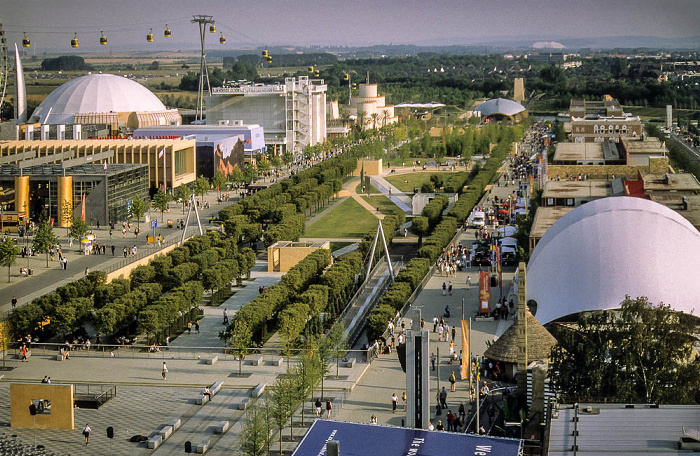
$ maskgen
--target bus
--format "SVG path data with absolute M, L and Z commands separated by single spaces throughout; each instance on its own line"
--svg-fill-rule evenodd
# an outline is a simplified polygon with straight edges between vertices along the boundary
M 14 233 L 18 233 L 20 226 L 24 227 L 26 220 L 26 212 L 8 211 L 2 211 L 0 214 L 0 231 L 4 234 Z

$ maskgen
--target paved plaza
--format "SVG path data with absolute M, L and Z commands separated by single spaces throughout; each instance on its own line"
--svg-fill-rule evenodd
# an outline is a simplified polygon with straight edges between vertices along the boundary
M 4 442 L 32 447 L 36 444 L 45 446 L 46 454 L 77 455 L 168 455 L 184 450 L 184 442 L 188 440 L 195 445 L 204 440 L 209 440 L 208 454 L 241 455 L 239 439 L 243 413 L 238 404 L 248 401 L 251 391 L 261 383 L 270 384 L 286 370 L 286 363 L 272 352 L 264 352 L 262 365 L 240 364 L 243 376 L 238 377 L 239 363 L 232 355 L 221 353 L 218 363 L 208 365 L 205 360 L 224 347 L 218 333 L 223 330 L 223 309 L 231 316 L 257 295 L 260 286 L 269 286 L 280 280 L 282 274 L 266 272 L 265 261 L 258 261 L 247 281 L 226 301 L 218 307 L 205 307 L 199 332 L 184 333 L 172 340 L 170 349 L 157 353 L 120 348 L 111 359 L 106 351 L 75 352 L 68 361 L 57 362 L 54 354 L 37 350 L 28 363 L 21 363 L 16 359 L 7 359 L 5 363 L 14 370 L 5 371 L 0 387 L 0 421 L 9 426 L 9 382 L 38 382 L 45 376 L 50 376 L 53 383 L 88 383 L 94 387 L 116 385 L 117 395 L 98 409 L 75 409 L 75 430 L 67 431 L 8 428 L 0 436 L 0 450 Z M 404 424 L 405 414 L 401 405 L 392 414 L 391 393 L 401 396 L 407 382 L 395 354 L 380 356 L 369 365 L 358 352 L 359 363 L 351 368 L 340 368 L 338 379 L 333 368 L 325 381 L 325 396 L 334 399 L 334 419 L 366 423 L 372 414 L 377 415 L 379 423 L 400 426 Z M 407 313 L 419 308 L 430 330 L 433 315 L 441 316 L 447 304 L 452 310 L 449 326 L 457 325 L 456 350 L 461 339 L 459 324 L 463 299 L 465 319 L 476 315 L 478 303 L 478 267 L 473 267 L 448 278 L 435 271 Z M 34 258 L 36 275 L 28 278 L 14 278 L 10 286 L 0 286 L 1 309 L 9 310 L 9 298 L 19 290 L 25 290 L 23 303 L 44 292 L 40 285 L 61 280 L 66 273 L 57 267 L 45 271 Z M 449 387 L 448 379 L 453 369 L 459 379 L 459 366 L 448 364 L 448 342 L 437 342 L 437 333 L 430 332 L 430 352 L 440 352 L 439 371 L 431 371 L 431 419 L 435 424 L 446 415 L 434 416 L 438 385 Z M 485 350 L 488 342 L 504 332 L 513 321 L 472 321 L 471 352 L 479 357 Z M 82 276 L 84 267 L 99 268 L 121 260 L 110 256 L 82 256 L 69 251 L 69 273 L 72 264 L 77 272 L 62 280 L 67 282 Z M 156 450 L 149 450 L 144 443 L 130 443 L 129 438 L 135 435 L 150 436 L 175 419 L 180 419 L 183 425 Z M 305 426 L 301 425 L 300 409 L 295 417 L 295 439 L 291 441 L 289 429 L 285 430 L 282 444 L 286 455 L 291 453 L 308 427 L 312 409 L 310 402 L 306 407 Z M 448 393 L 448 408 L 455 412 L 461 403 L 467 403 L 467 381 L 458 381 L 456 393 Z M 223 381 L 223 387 L 210 403 L 197 405 L 203 386 Z M 507 297 L 511 287 L 512 271 L 506 270 L 503 276 L 503 292 Z M 459 241 L 469 245 L 474 238 L 474 230 L 466 230 L 459 233 Z M 80 432 L 86 422 L 94 430 L 86 447 Z M 216 434 L 213 429 L 224 419 L 232 425 L 226 434 Z M 453 296 L 443 296 L 441 286 L 445 280 L 453 281 Z M 494 187 L 490 193 L 504 197 L 511 191 L 511 187 Z M 182 232 L 174 229 L 172 234 L 165 229 L 169 242 L 175 242 Z M 161 378 L 162 361 L 167 362 L 169 372 L 166 379 Z M 216 212 L 221 206 L 211 205 L 209 212 L 204 211 L 203 219 Z M 114 426 L 116 437 L 111 440 L 107 438 L 106 429 Z M 493 288 L 491 303 L 499 298 L 499 289 Z M 467 290 L 467 277 L 471 278 L 472 286 Z

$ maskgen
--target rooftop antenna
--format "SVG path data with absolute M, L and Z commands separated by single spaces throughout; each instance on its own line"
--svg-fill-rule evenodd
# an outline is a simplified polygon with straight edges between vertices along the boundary
M 205 42 L 206 30 L 215 30 L 213 16 L 207 15 L 194 15 L 192 21 L 190 22 L 199 24 L 199 29 L 201 48 L 200 71 L 198 90 L 197 107 L 195 120 L 202 120 L 203 118 L 205 82 L 208 95 L 211 95 L 211 90 L 206 59 Z

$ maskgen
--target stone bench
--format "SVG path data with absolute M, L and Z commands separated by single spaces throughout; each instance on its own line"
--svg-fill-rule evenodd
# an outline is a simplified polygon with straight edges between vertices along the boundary
M 257 398 L 259 398 L 264 392 L 266 387 L 266 383 L 260 383 L 250 392 L 250 397 Z
M 230 422 L 226 420 L 222 421 L 215 426 L 215 433 L 218 434 L 223 434 L 228 430 L 230 426 Z
M 204 363 L 208 365 L 212 365 L 216 364 L 217 361 L 218 363 L 218 356 L 212 356 L 214 357 L 206 358 L 204 361 Z
M 284 358 L 281 357 L 276 359 L 268 361 L 269 365 L 276 366 L 282 366 L 284 361 Z
M 209 444 L 209 439 L 206 439 L 201 442 L 197 444 L 195 448 L 195 452 L 198 454 L 203 454 L 208 450 Z
M 206 400 L 203 394 L 199 397 L 196 400 L 197 405 L 203 405 L 205 401 L 210 401 L 221 389 L 223 385 L 223 382 L 217 382 L 213 384 L 212 384 L 209 389 L 211 393 L 211 398 L 206 398 Z
M 240 410 L 246 410 L 250 399 L 248 398 L 243 398 L 242 401 L 237 404 L 237 409 Z
M 70 359 L 68 358 L 62 354 L 58 353 L 60 354 L 56 354 L 56 360 L 59 361 L 64 361 L 66 359 Z
M 263 358 L 262 356 L 258 356 L 256 357 L 249 357 L 248 360 L 249 363 L 254 366 L 259 366 L 263 364 Z
M 356 360 L 355 358 L 350 358 L 346 360 L 344 360 L 339 363 L 341 368 L 352 368 L 355 366 Z
M 155 449 L 163 442 L 162 437 L 160 434 L 156 434 L 149 439 L 147 443 L 147 447 L 150 449 Z
M 181 419 L 179 418 L 168 423 L 168 426 L 171 426 L 173 430 L 173 432 L 177 431 L 181 426 Z
M 159 431 L 158 432 L 164 442 L 168 437 L 170 437 L 174 431 L 173 427 L 169 425 L 166 425 Z

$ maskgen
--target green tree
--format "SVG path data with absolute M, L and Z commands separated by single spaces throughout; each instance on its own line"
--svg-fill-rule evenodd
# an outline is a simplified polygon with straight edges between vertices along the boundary
M 246 182 L 251 182 L 255 180 L 258 176 L 258 172 L 256 167 L 251 163 L 246 163 L 243 170 L 244 180 Z
M 203 203 L 203 197 L 206 195 L 210 188 L 210 184 L 207 178 L 202 175 L 200 175 L 196 180 L 194 184 L 194 194 L 200 197 L 200 203 L 204 204 Z
M 69 235 L 79 243 L 86 236 L 89 231 L 89 228 L 86 223 L 82 218 L 78 216 L 74 216 L 72 223 L 69 230 Z
M 159 189 L 157 193 L 154 195 L 153 200 L 154 207 L 161 211 L 161 221 L 164 225 L 164 212 L 169 209 L 170 195 L 161 189 Z
M 244 417 L 242 430 L 239 440 L 244 454 L 248 456 L 263 456 L 270 442 L 270 426 L 265 407 L 264 400 L 259 399 L 250 406 Z
M 184 213 L 185 208 L 185 204 L 191 194 L 190 188 L 183 184 L 175 188 L 174 193 L 174 198 L 182 203 L 182 212 Z
M 245 177 L 244 179 L 243 171 L 236 165 L 235 167 L 234 165 L 232 172 L 229 174 L 228 179 L 235 184 L 238 185 L 243 182 L 244 182 Z
M 429 222 L 427 217 L 422 216 L 418 216 L 413 218 L 412 223 L 411 230 L 419 236 L 419 245 L 422 244 L 423 236 L 428 233 L 429 226 Z
M 700 387 L 700 363 L 692 358 L 693 348 L 697 341 L 695 317 L 671 310 L 667 304 L 652 305 L 644 296 L 633 300 L 628 296 L 621 304 L 621 310 L 597 312 L 580 317 L 576 329 L 561 327 L 556 334 L 559 343 L 552 350 L 550 373 L 558 390 L 575 400 L 593 397 L 598 398 L 604 397 L 616 402 L 632 402 L 693 403 L 695 393 Z
M 229 333 L 224 336 L 228 338 L 229 345 L 232 347 L 232 352 L 238 357 L 239 363 L 239 371 L 238 375 L 242 376 L 242 363 L 244 358 L 252 344 L 252 331 L 248 323 L 241 319 L 235 319 L 233 325 Z
M 214 176 L 212 180 L 212 184 L 216 189 L 218 193 L 219 199 L 221 196 L 221 188 L 226 186 L 226 178 L 222 172 L 218 171 L 217 171 Z
M 348 349 L 347 340 L 345 333 L 345 328 L 342 322 L 336 322 L 327 333 L 326 337 L 326 341 L 330 346 L 329 354 L 336 360 L 336 378 L 339 378 L 339 360 L 346 354 Z
M 160 327 L 160 317 L 158 311 L 155 309 L 145 309 L 139 313 L 138 318 L 138 324 L 141 331 L 146 333 L 147 339 L 148 342 L 149 334 L 156 334 Z
M 0 245 L 0 265 L 8 267 L 8 283 L 10 282 L 11 274 L 10 276 L 11 267 L 15 264 L 19 250 L 15 244 L 14 240 L 8 236 Z
M 56 332 L 61 334 L 64 336 L 72 331 L 76 323 L 76 309 L 72 306 L 68 305 L 64 305 L 54 309 L 51 325 Z
M 135 193 L 132 199 L 131 204 L 129 208 L 129 215 L 135 218 L 137 222 L 137 226 L 140 230 L 140 221 L 141 217 L 145 214 L 148 209 L 148 206 L 141 196 Z
M 293 431 L 293 413 L 299 400 L 299 394 L 294 376 L 294 371 L 288 370 L 286 375 L 278 377 L 271 389 L 270 399 L 272 407 L 272 416 L 279 430 L 280 450 L 280 455 L 282 452 L 282 432 L 288 420 L 290 424 L 290 440 L 294 440 Z
M 32 241 L 32 249 L 37 252 L 46 254 L 46 267 L 49 268 L 49 251 L 58 241 L 58 237 L 54 234 L 53 229 L 46 220 L 39 223 L 38 229 Z

